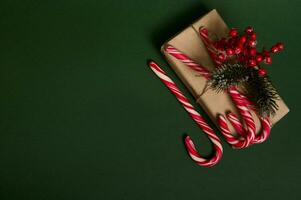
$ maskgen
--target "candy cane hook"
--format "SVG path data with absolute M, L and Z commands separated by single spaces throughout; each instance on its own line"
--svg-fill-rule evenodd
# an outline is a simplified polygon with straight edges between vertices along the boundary
M 179 89 L 175 83 L 167 76 L 166 72 L 161 69 L 155 62 L 151 61 L 149 65 L 152 70 L 161 80 L 175 96 L 191 117 L 197 124 L 207 135 L 213 144 L 214 148 L 214 155 L 209 159 L 200 156 L 196 149 L 194 144 L 189 136 L 186 136 L 185 141 L 185 145 L 188 152 L 190 156 L 198 165 L 202 166 L 209 167 L 213 166 L 218 163 L 221 158 L 222 158 L 223 150 L 220 140 L 215 134 L 213 129 L 209 126 L 205 120 L 195 109 L 189 102 L 189 101 L 183 94 Z

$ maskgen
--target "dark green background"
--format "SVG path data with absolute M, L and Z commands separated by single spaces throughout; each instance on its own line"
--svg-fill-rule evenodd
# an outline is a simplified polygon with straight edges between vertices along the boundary
M 263 199 L 301 199 L 299 191 L 301 182 L 300 160 L 300 89 L 301 83 L 300 70 L 301 1 L 270 1 L 164 0 L 141 1 L 77 0 L 46 1 L 28 0 L 2 0 L 0 4 L 0 89 L 0 200 L 16 199 L 21 200 L 114 199 Z M 159 51 L 160 45 L 167 39 L 213 8 L 217 9 L 229 25 L 236 27 L 254 26 L 261 41 L 268 46 L 280 40 L 286 44 L 284 52 L 274 57 L 274 64 L 267 68 L 279 92 L 292 111 L 273 128 L 271 137 L 265 144 L 253 146 L 244 150 L 233 150 L 223 140 L 224 150 L 224 157 L 218 165 L 210 169 L 199 167 L 191 161 L 185 150 L 182 139 L 184 134 L 190 133 L 203 155 L 208 155 L 211 151 L 210 142 L 191 120 L 175 99 L 146 65 L 146 60 L 151 58 L 156 60 L 175 78 Z

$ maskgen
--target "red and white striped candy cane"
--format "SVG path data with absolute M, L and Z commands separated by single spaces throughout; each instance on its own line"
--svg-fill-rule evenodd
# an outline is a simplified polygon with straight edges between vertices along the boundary
M 244 129 L 242 125 L 239 121 L 237 117 L 232 113 L 228 114 L 227 117 L 232 124 L 235 129 L 242 137 L 237 137 L 231 134 L 226 120 L 224 116 L 222 115 L 221 114 L 218 118 L 218 122 L 220 126 L 221 131 L 225 138 L 228 143 L 234 148 L 245 148 L 252 144 L 253 141 L 255 137 L 255 124 L 253 120 L 251 115 L 247 109 L 247 107 L 239 106 L 241 110 L 240 111 L 247 125 L 247 130 Z
M 259 134 L 257 134 L 252 142 L 252 144 L 256 144 L 261 143 L 267 140 L 270 134 L 271 128 L 271 126 L 268 118 L 264 118 L 260 117 L 261 125 L 261 129 Z M 228 119 L 239 134 L 244 135 L 246 134 L 242 124 L 240 122 L 237 117 L 233 113 L 229 113 L 227 117 Z
M 227 118 L 230 122 L 237 132 L 239 134 L 242 136 L 246 137 L 246 132 L 243 126 L 238 118 L 234 113 L 231 112 L 226 115 Z
M 271 124 L 269 118 L 270 117 L 263 117 L 259 116 L 261 123 L 262 128 L 260 133 L 256 135 L 255 139 L 253 141 L 254 145 L 255 144 L 261 143 L 267 140 L 270 134 L 271 128 Z M 245 102 L 247 106 L 248 107 L 253 105 L 253 103 L 246 97 L 242 94 L 240 92 L 241 97 Z
M 170 45 L 167 45 L 165 49 L 168 53 L 174 57 L 179 60 L 187 66 L 193 70 L 199 73 L 199 74 L 209 80 L 210 74 L 209 70 L 200 65 L 192 60 L 187 56 L 184 54 L 179 52 L 177 49 Z
M 208 32 L 208 30 L 206 28 L 200 27 L 199 31 L 200 35 L 201 38 L 210 56 L 214 62 L 218 65 L 220 65 L 222 63 L 218 58 L 218 50 L 214 47 L 213 43 L 209 37 Z
M 244 101 L 241 97 L 240 94 L 235 87 L 232 87 L 228 89 L 228 92 L 239 111 L 242 117 L 246 124 L 247 128 L 245 135 L 245 141 L 241 147 L 237 147 L 239 148 L 243 148 L 247 147 L 251 144 L 255 137 L 256 128 L 255 123 L 252 116 L 250 111 L 246 105 Z M 239 126 L 233 126 L 237 128 Z M 236 120 L 236 122 L 238 121 L 239 123 L 239 120 Z
M 270 134 L 271 129 L 271 125 L 269 119 L 270 118 L 260 118 L 261 120 L 261 127 L 262 125 L 261 133 L 256 135 L 255 139 L 253 141 L 254 145 L 255 144 L 261 143 L 267 140 Z
M 222 115 L 220 115 L 217 120 L 218 123 L 221 131 L 227 142 L 234 148 L 242 148 L 242 147 L 247 145 L 248 143 L 249 142 L 245 139 L 242 139 L 242 137 L 236 138 L 238 137 L 233 136 L 230 131 L 226 120 L 224 116 Z
M 256 144 L 264 142 L 269 137 L 271 129 L 271 125 L 270 124 L 269 119 L 267 116 L 266 118 L 260 117 L 261 126 L 261 130 L 260 133 L 256 135 L 252 142 L 252 144 Z M 242 124 L 240 122 L 238 118 L 235 114 L 231 113 L 227 116 L 228 119 L 236 130 L 237 130 L 239 134 L 244 135 L 246 134 Z M 247 107 L 253 104 L 243 95 L 241 93 L 240 96 L 242 101 L 246 101 L 245 104 Z
M 215 151 L 213 156 L 209 159 L 204 158 L 200 156 L 195 147 L 194 144 L 189 136 L 186 136 L 185 141 L 185 145 L 191 158 L 199 165 L 202 166 L 209 167 L 213 166 L 218 163 L 221 158 L 222 158 L 223 150 L 220 140 L 215 134 L 213 129 L 209 126 L 205 120 L 195 109 L 189 102 L 188 100 L 179 89 L 177 86 L 167 75 L 156 63 L 152 61 L 148 64 L 153 71 L 161 80 L 175 96 L 185 109 L 188 113 L 190 116 L 207 135 L 213 144 L 214 146 Z
M 222 132 L 225 137 L 226 141 L 230 144 L 235 148 L 242 148 L 246 147 L 250 145 L 252 140 L 255 138 L 255 124 L 251 115 L 248 109 L 244 104 L 243 102 L 237 94 L 234 88 L 231 89 L 233 90 L 229 90 L 231 96 L 239 110 L 248 127 L 248 134 L 244 134 L 247 136 L 246 139 L 238 138 L 235 137 L 230 134 L 228 134 L 224 131 L 222 130 L 227 130 L 229 127 L 224 125 L 228 125 L 222 120 L 218 120 L 219 125 Z M 193 70 L 197 65 L 198 71 L 202 71 L 199 69 L 203 69 L 203 71 L 208 70 L 202 66 L 201 65 L 196 63 L 186 55 L 184 54 L 174 47 L 168 44 L 165 48 L 166 52 L 168 53 L 180 61 L 184 63 L 189 63 L 189 66 L 194 66 L 194 68 L 191 67 Z M 209 75 L 206 74 L 205 78 L 209 80 Z M 236 139 L 234 143 L 233 141 Z

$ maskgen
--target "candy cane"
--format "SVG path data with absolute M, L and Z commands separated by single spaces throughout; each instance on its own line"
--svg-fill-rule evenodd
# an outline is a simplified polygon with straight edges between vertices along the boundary
M 270 121 L 268 117 L 262 117 L 258 116 L 260 117 L 260 121 L 262 126 L 261 132 L 260 133 L 256 135 L 255 139 L 253 141 L 254 144 L 262 143 L 262 142 L 266 141 L 270 134 L 271 129 L 271 125 Z M 245 100 L 245 103 L 247 106 L 248 107 L 253 105 L 253 103 L 246 97 L 242 94 L 240 94 L 241 97 L 244 102 Z
M 206 134 L 213 144 L 215 152 L 213 156 L 209 159 L 204 158 L 200 156 L 195 147 L 194 144 L 189 136 L 186 136 L 185 141 L 185 145 L 188 152 L 190 156 L 198 165 L 202 166 L 209 167 L 213 166 L 218 163 L 221 158 L 223 153 L 223 149 L 219 138 L 215 134 L 213 129 L 209 126 L 205 120 L 195 109 L 189 102 L 188 100 L 179 89 L 177 86 L 167 75 L 156 63 L 152 61 L 148 64 L 153 71 L 161 80 L 175 96 L 191 117 Z
M 260 117 L 260 120 L 262 128 L 260 133 L 256 135 L 252 142 L 252 144 L 256 144 L 264 142 L 269 137 L 271 129 L 271 124 L 270 126 L 269 118 L 265 117 L 267 118 Z M 228 119 L 236 130 L 242 135 L 244 135 L 246 134 L 244 128 L 243 130 L 243 125 L 242 125 L 237 117 L 237 116 L 232 113 L 231 112 L 228 116 L 227 115 Z M 252 104 L 244 95 L 240 94 L 241 100 L 247 102 L 244 102 L 246 106 L 252 105 Z
M 242 148 L 248 145 L 249 141 L 246 141 L 248 140 L 241 138 L 243 137 L 237 138 L 231 134 L 230 130 L 229 130 L 227 122 L 224 116 L 222 115 L 220 115 L 217 120 L 220 129 L 227 142 L 234 148 Z
M 271 128 L 271 126 L 268 118 L 264 118 L 260 117 L 261 125 L 261 130 L 259 134 L 257 134 L 251 143 L 254 144 L 262 143 L 262 142 L 266 141 L 270 134 Z M 228 119 L 239 134 L 244 135 L 246 134 L 244 129 L 238 118 L 233 113 L 229 113 L 227 117 Z
M 230 122 L 237 132 L 239 134 L 245 137 L 246 137 L 246 132 L 243 126 L 238 118 L 235 114 L 230 112 L 230 113 L 227 114 L 227 118 Z
M 251 144 L 255 137 L 256 126 L 250 111 L 241 97 L 240 93 L 239 93 L 235 87 L 232 87 L 228 89 L 228 92 L 239 111 L 243 119 L 246 123 L 247 128 L 245 136 L 246 139 L 242 146 L 238 148 L 243 148 L 247 147 Z
M 240 98 L 239 93 L 236 93 L 234 88 L 232 88 L 229 92 L 232 98 L 235 102 L 244 120 L 245 120 L 248 127 L 248 132 L 245 142 L 243 139 L 239 138 L 235 139 L 238 141 L 234 142 L 232 141 L 236 138 L 230 134 L 228 134 L 225 130 L 229 129 L 228 128 L 222 119 L 218 121 L 221 130 L 227 142 L 233 146 L 235 148 L 244 148 L 250 145 L 252 140 L 255 138 L 255 124 L 251 115 L 247 107 L 245 106 Z M 171 45 L 167 45 L 165 48 L 166 52 L 168 53 L 180 61 L 184 63 L 189 63 L 189 66 L 197 66 L 198 69 L 202 68 L 207 70 L 207 69 L 200 65 L 194 62 L 194 61 Z M 205 78 L 207 79 L 210 77 L 206 74 Z
M 261 121 L 262 129 L 260 134 L 256 135 L 255 139 L 253 141 L 254 144 L 262 143 L 262 142 L 266 141 L 270 134 L 271 129 L 271 125 L 269 119 L 270 118 L 261 118 Z
M 208 35 L 208 30 L 206 28 L 200 27 L 199 31 L 200 35 L 201 38 L 204 44 L 205 45 L 208 52 L 213 61 L 218 65 L 222 64 L 221 63 L 221 61 L 219 60 L 217 55 L 218 51 L 214 46 L 212 41 L 210 39 Z
M 167 45 L 166 47 L 166 51 L 171 55 L 179 60 L 183 63 L 187 65 L 188 67 L 197 72 L 201 75 L 207 79 L 209 79 L 210 75 L 210 74 L 209 70 L 208 70 L 202 66 L 197 63 L 193 61 L 187 56 L 184 54 L 179 52 L 177 49 L 170 45 Z

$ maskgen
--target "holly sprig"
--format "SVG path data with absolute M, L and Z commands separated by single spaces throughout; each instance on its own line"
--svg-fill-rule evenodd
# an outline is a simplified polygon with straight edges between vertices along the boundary
M 271 55 L 279 52 L 284 49 L 283 43 L 279 42 L 272 46 L 269 51 L 262 49 L 262 51 L 258 51 L 256 47 L 257 43 L 257 35 L 253 28 L 248 26 L 242 34 L 239 34 L 238 30 L 234 28 L 229 30 L 229 34 L 227 38 L 222 38 L 214 42 L 213 45 L 217 55 L 217 59 L 221 64 L 211 74 L 211 80 L 209 80 L 209 86 L 218 92 L 227 89 L 232 86 L 237 86 L 243 88 L 249 98 L 260 115 L 264 117 L 274 115 L 279 107 L 276 102 L 279 97 L 276 90 L 267 74 L 266 69 L 261 64 L 263 63 L 267 65 L 272 64 L 272 59 Z

